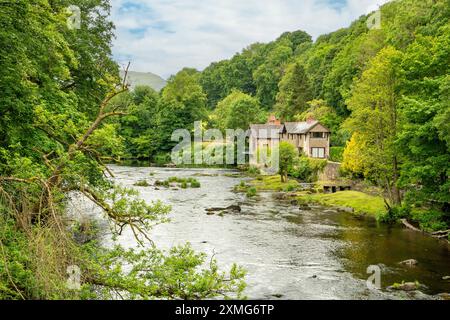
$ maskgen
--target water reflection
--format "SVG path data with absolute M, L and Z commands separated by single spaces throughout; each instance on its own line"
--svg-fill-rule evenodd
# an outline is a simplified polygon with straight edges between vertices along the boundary
M 296 206 L 276 200 L 272 193 L 263 193 L 259 197 L 249 200 L 244 195 L 233 193 L 232 189 L 242 178 L 229 177 L 231 170 L 207 169 L 187 169 L 139 168 L 111 166 L 118 182 L 130 187 L 136 182 L 144 179 L 151 183 L 173 176 L 184 177 L 196 177 L 201 183 L 201 189 L 178 190 L 150 187 L 137 188 L 146 201 L 159 199 L 174 206 L 171 215 L 172 222 L 154 228 L 151 237 L 159 247 L 166 248 L 186 242 L 191 242 L 194 248 L 211 255 L 215 253 L 221 267 L 228 267 L 234 262 L 241 264 L 248 270 L 246 295 L 251 299 L 385 299 L 412 298 L 404 293 L 368 289 L 366 283 L 368 265 L 380 265 L 382 269 L 382 285 L 386 287 L 396 282 L 417 280 L 427 286 L 426 293 L 430 295 L 450 291 L 450 284 L 441 278 L 450 275 L 450 252 L 448 244 L 399 227 L 379 226 L 374 220 L 356 218 L 348 214 L 342 214 L 326 208 L 316 207 L 309 211 L 302 211 Z M 224 207 L 237 204 L 242 207 L 242 213 L 207 216 L 205 209 L 213 207 Z M 127 247 L 136 246 L 132 233 L 126 232 L 118 240 Z M 401 267 L 398 262 L 412 258 L 420 262 L 415 268 Z M 415 298 L 431 298 L 423 295 Z

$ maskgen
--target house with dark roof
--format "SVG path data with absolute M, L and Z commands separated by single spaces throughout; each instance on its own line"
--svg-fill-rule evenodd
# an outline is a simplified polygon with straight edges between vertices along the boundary
M 292 144 L 299 152 L 309 157 L 314 158 L 327 159 L 330 155 L 330 143 L 331 131 L 318 121 L 313 119 L 303 122 L 289 122 L 282 124 L 275 116 L 271 115 L 266 124 L 254 124 L 250 126 L 249 135 L 250 152 L 256 152 L 261 148 L 272 148 L 281 141 L 286 141 Z

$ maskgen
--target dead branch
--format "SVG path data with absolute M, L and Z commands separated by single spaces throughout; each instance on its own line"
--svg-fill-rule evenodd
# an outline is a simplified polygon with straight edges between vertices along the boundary
M 423 231 L 417 228 L 412 225 L 405 219 L 401 219 L 400 221 L 408 228 L 417 232 L 423 232 Z
M 130 65 L 129 62 L 125 70 L 124 80 L 121 85 L 120 89 L 115 89 L 110 93 L 105 98 L 100 105 L 99 112 L 96 119 L 77 142 L 69 147 L 68 154 L 68 161 L 72 160 L 75 153 L 79 151 L 93 133 L 100 125 L 104 120 L 110 117 L 115 116 L 125 115 L 128 113 L 117 111 L 105 112 L 105 110 L 111 100 L 115 97 L 129 90 L 126 80 L 127 79 Z M 67 162 L 63 160 L 55 169 L 49 182 L 51 186 L 60 184 L 60 174 Z

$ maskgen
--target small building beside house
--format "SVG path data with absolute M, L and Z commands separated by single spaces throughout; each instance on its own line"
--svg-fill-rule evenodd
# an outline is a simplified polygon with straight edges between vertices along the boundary
M 318 121 L 313 119 L 303 122 L 289 122 L 282 124 L 275 116 L 271 115 L 266 124 L 254 124 L 250 126 L 249 135 L 250 152 L 256 152 L 261 148 L 270 148 L 282 141 L 287 141 L 296 147 L 299 152 L 311 158 L 328 159 L 330 155 L 330 143 L 331 131 Z

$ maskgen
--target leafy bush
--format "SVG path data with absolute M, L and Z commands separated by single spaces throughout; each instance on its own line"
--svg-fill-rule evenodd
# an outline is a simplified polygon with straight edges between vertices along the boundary
M 135 186 L 140 187 L 149 187 L 150 185 L 146 180 L 142 180 L 137 182 L 133 185 Z
M 288 185 L 286 188 L 286 192 L 291 192 L 296 190 L 296 187 L 293 185 Z
M 169 187 L 171 183 L 172 184 L 178 184 L 182 189 L 193 188 L 200 188 L 201 186 L 200 182 L 197 179 L 193 178 L 187 178 L 171 177 L 164 181 L 157 181 L 156 180 L 155 185 Z
M 247 197 L 253 197 L 257 195 L 257 189 L 254 187 L 250 188 L 249 188 L 246 193 Z
M 379 221 L 384 223 L 393 224 L 397 222 L 401 219 L 407 218 L 409 215 L 410 210 L 406 207 L 391 207 L 390 210 L 379 212 L 376 217 L 378 221 Z
M 345 148 L 343 147 L 331 147 L 330 150 L 330 161 L 337 162 L 341 163 L 343 160 L 343 155 Z
M 289 175 L 293 177 L 301 180 L 307 182 L 312 182 L 317 181 L 319 173 L 326 167 L 327 161 L 325 160 L 311 159 L 304 157 L 299 157 L 295 162 L 295 163 L 289 171 Z
M 200 182 L 196 180 L 192 181 L 191 182 L 191 188 L 200 188 L 201 186 Z
M 250 166 L 247 171 L 248 174 L 253 175 L 257 175 L 261 174 L 261 173 L 260 169 L 254 166 Z
M 164 165 L 171 162 L 171 155 L 168 153 L 157 153 L 153 158 L 153 162 L 157 165 Z
M 412 210 L 411 215 L 411 219 L 419 224 L 420 228 L 428 232 L 433 232 L 448 229 L 449 225 L 448 221 L 446 219 L 445 213 L 436 210 L 432 210 L 422 211 Z

